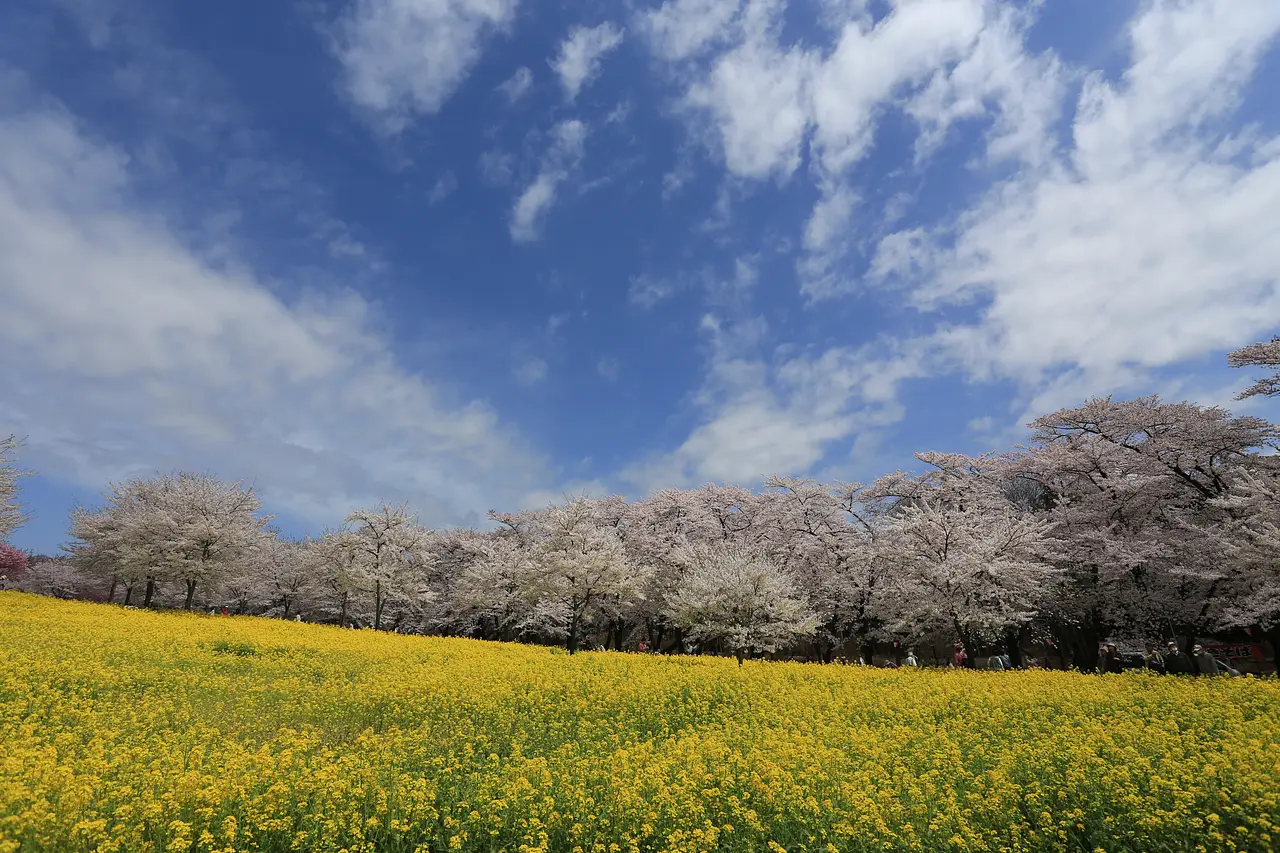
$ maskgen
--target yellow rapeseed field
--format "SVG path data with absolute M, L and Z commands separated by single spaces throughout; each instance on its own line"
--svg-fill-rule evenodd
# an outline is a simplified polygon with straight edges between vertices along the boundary
M 887 670 L 694 658 L 663 658 L 611 653 L 566 655 L 544 648 L 377 634 L 259 619 L 142 612 L 0 592 L 0 851 L 563 851 L 577 853 L 656 851 L 1259 851 L 1280 850 L 1280 688 L 1274 679 L 1173 679 L 1138 674 L 1098 677 L 1052 672 L 1002 673 Z

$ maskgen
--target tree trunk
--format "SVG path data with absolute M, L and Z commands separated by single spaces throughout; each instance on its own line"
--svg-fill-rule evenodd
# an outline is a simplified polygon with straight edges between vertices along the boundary
M 577 648 L 577 632 L 579 617 L 576 610 L 572 616 L 566 640 L 566 647 L 570 655 L 576 654 Z
M 1023 664 L 1023 659 L 1021 647 L 1021 642 L 1025 627 L 1011 628 L 1005 632 L 1005 647 L 1010 658 L 1010 661 L 1015 668 L 1022 668 Z
M 147 609 L 151 607 L 155 589 L 155 579 L 148 578 L 146 587 L 143 607 Z
M 1273 663 L 1280 672 L 1280 620 L 1269 627 L 1262 629 L 1261 634 L 1261 639 L 1271 646 L 1273 659 Z
M 124 606 L 130 606 L 131 600 L 133 589 L 133 585 L 131 584 L 126 587 L 125 597 L 123 603 Z
M 374 630 L 381 630 L 381 624 L 383 609 L 383 603 L 380 580 L 375 580 L 375 611 Z
M 859 625 L 854 631 L 853 638 L 855 646 L 854 653 L 854 662 L 861 661 L 869 645 L 868 640 L 869 630 L 867 626 L 863 625 Z M 869 654 L 866 663 L 871 663 Z
M 115 592 L 119 582 L 118 575 L 112 574 L 111 581 L 108 592 L 107 603 L 113 603 Z
M 745 654 L 744 650 L 740 649 L 735 649 L 735 655 L 739 668 L 743 665 Z
M 1101 632 L 1092 618 L 1085 623 L 1077 627 L 1061 627 L 1057 633 L 1060 650 L 1071 650 L 1072 659 L 1071 665 L 1074 669 L 1084 672 L 1096 672 L 1099 659 L 1099 648 L 1101 640 Z
M 347 625 L 347 614 L 349 593 L 345 590 L 342 594 L 339 626 L 345 628 Z
M 189 611 L 192 609 L 196 587 L 196 581 L 192 579 L 188 579 L 186 582 L 186 596 L 184 604 L 184 609 Z

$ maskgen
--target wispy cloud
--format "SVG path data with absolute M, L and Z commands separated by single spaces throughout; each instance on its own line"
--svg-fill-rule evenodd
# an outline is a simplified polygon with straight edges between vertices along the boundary
M 435 114 L 461 84 L 475 64 L 488 37 L 513 21 L 519 0 L 356 0 L 331 29 L 332 46 L 345 71 L 342 86 L 351 103 L 381 131 L 394 134 L 402 130 L 417 116 Z
M 530 69 L 522 66 L 509 78 L 499 85 L 498 89 L 507 97 L 509 103 L 513 104 L 525 96 L 533 86 L 533 75 Z
M 632 304 L 645 309 L 651 308 L 674 295 L 677 290 L 677 284 L 673 279 L 641 274 L 631 278 L 628 289 L 628 301 Z
M 516 200 L 511 214 L 510 233 L 513 240 L 518 243 L 534 242 L 539 236 L 541 224 L 547 213 L 554 204 L 558 188 L 582 159 L 587 131 L 586 125 L 578 119 L 563 121 L 554 128 L 551 134 L 551 143 L 545 155 L 539 172 L 533 181 Z
M 558 54 L 552 65 L 559 78 L 566 100 L 574 101 L 584 87 L 599 75 L 603 58 L 620 45 L 623 39 L 623 32 L 616 25 L 607 22 L 594 27 L 575 27 L 561 44 Z
M 129 159 L 119 150 L 89 140 L 67 112 L 47 106 L 0 116 L 0 288 L 6 295 L 0 318 L 0 356 L 9 367 L 0 378 L 0 420 L 29 435 L 29 463 L 48 475 L 97 490 L 108 478 L 177 467 L 211 470 L 225 477 L 254 479 L 270 504 L 316 524 L 332 523 L 354 504 L 384 498 L 408 499 L 435 522 L 475 523 L 487 509 L 546 482 L 541 462 L 483 402 L 467 400 L 400 365 L 377 330 L 377 319 L 369 304 L 352 292 L 308 293 L 289 303 L 272 294 L 243 262 L 208 265 L 135 200 Z
M 439 177 L 428 195 L 428 202 L 433 205 L 442 202 L 455 192 L 458 187 L 458 180 L 455 174 L 451 171 L 447 171 Z
M 680 445 L 670 452 L 657 454 L 626 469 L 620 476 L 642 490 L 674 485 L 691 485 L 709 481 L 754 484 L 773 473 L 803 474 L 810 471 L 842 443 L 851 451 L 857 439 L 897 422 L 905 413 L 896 396 L 899 383 L 923 374 L 919 353 L 894 350 L 893 346 L 834 347 L 812 355 L 770 356 L 763 346 L 766 330 L 762 318 L 746 316 L 734 321 L 708 314 L 701 325 L 709 346 L 708 373 L 697 398 L 703 417 Z
M 521 361 L 517 366 L 514 372 L 515 376 L 520 383 L 528 387 L 540 383 L 546 379 L 548 372 L 548 365 L 546 361 L 540 358 L 528 358 Z
M 599 375 L 610 382 L 617 382 L 620 374 L 620 366 L 617 358 L 605 357 L 599 360 L 597 364 L 596 370 Z
M 1131 64 L 1117 83 L 1090 75 L 1075 107 L 1072 146 L 1051 158 L 1033 160 L 954 223 L 954 249 L 920 265 L 929 272 L 913 293 L 917 306 L 940 311 L 955 304 L 981 304 L 978 322 L 940 331 L 937 338 L 975 373 L 1011 377 L 1033 386 L 1077 375 L 1097 393 L 1127 383 L 1137 373 L 1246 343 L 1272 329 L 1280 312 L 1280 245 L 1271 237 L 1274 222 L 1264 211 L 1280 209 L 1280 136 L 1232 132 L 1234 110 L 1264 51 L 1280 36 L 1280 6 L 1267 1 L 1202 0 L 1189 3 L 1152 5 L 1130 24 Z

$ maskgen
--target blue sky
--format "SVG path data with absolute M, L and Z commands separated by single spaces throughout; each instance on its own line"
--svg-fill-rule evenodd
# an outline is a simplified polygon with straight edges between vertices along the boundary
M 332 0 L 279 3 L 158 4 L 141 0 L 0 0 L 0 433 L 27 436 L 21 459 L 32 522 L 12 537 L 18 546 L 51 552 L 64 538 L 69 506 L 96 502 L 107 480 L 180 467 L 254 482 L 286 534 L 320 533 L 356 505 L 406 500 L 429 525 L 480 524 L 487 509 L 536 506 L 572 493 L 643 495 L 658 487 L 733 481 L 753 486 L 769 473 L 863 480 L 913 463 L 913 450 L 979 452 L 1020 442 L 1032 417 L 1095 395 L 1159 393 L 1277 418 L 1275 403 L 1231 401 L 1251 378 L 1226 368 L 1225 351 L 1280 331 L 1280 5 L 1273 1 L 695 0 L 536 3 L 525 0 Z

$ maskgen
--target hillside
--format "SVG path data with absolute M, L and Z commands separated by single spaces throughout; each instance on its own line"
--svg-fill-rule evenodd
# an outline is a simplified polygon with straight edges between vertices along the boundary
M 1090 850 L 1273 850 L 1280 818 L 1280 687 L 1274 679 L 1176 679 L 1137 674 L 1103 677 L 1040 671 L 1009 673 L 886 670 L 795 664 L 607 653 L 568 655 L 547 648 L 353 631 L 273 620 L 147 612 L 0 592 L 0 851 L 498 851 L 617 851 Z

